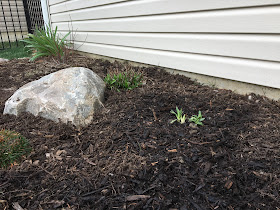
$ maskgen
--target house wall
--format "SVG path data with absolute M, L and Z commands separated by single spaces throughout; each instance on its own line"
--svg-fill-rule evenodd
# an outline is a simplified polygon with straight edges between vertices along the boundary
M 165 67 L 203 75 L 221 78 L 275 88 L 280 88 L 280 0 L 256 0 L 252 1 L 236 0 L 119 0 L 49 0 L 50 21 L 53 27 L 58 26 L 59 31 L 64 35 L 70 30 L 75 31 L 75 46 L 79 51 Z
M 19 35 L 17 34 L 22 31 L 26 34 L 28 30 L 27 29 L 26 19 L 22 0 L 9 0 L 11 1 L 5 0 L 1 0 L 0 7 L 0 31 L 4 39 L 8 38 L 7 37 L 7 32 L 9 32 L 10 39 L 13 40 L 15 34 Z M 21 35 L 17 37 L 19 37 L 22 35 L 20 34 Z

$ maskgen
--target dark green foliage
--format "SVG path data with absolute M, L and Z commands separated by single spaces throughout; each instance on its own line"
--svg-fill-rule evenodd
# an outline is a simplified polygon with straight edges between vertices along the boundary
M 0 168 L 6 168 L 14 164 L 14 163 L 18 163 L 22 160 L 24 156 L 26 156 L 31 152 L 31 148 L 27 139 L 19 134 L 13 131 L 5 130 L 1 130 L 0 133 Z

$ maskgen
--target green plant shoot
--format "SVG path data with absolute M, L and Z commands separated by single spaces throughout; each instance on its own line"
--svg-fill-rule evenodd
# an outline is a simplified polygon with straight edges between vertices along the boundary
M 170 122 L 171 124 L 177 121 L 178 122 L 182 124 L 184 124 L 186 120 L 186 116 L 187 115 L 183 114 L 183 110 L 178 108 L 176 105 L 176 112 L 172 110 L 171 109 L 170 113 L 175 115 L 176 117 L 176 119 L 175 119 Z
M 202 121 L 203 121 L 206 119 L 202 117 L 201 111 L 199 111 L 198 115 L 193 115 L 191 116 L 193 117 L 189 118 L 189 122 L 192 122 L 196 124 L 197 125 L 201 125 L 202 126 L 203 125 Z
M 40 29 L 36 27 L 34 34 L 28 34 L 28 38 L 22 41 L 29 44 L 25 47 L 33 49 L 33 57 L 29 60 L 33 61 L 40 57 L 47 56 L 48 56 L 52 57 L 60 62 L 64 62 L 67 52 L 69 45 L 70 47 L 70 42 L 66 41 L 66 39 L 70 34 L 72 32 L 68 32 L 63 38 L 60 38 L 57 32 L 57 26 L 54 31 L 49 27 L 47 25 L 46 29 Z

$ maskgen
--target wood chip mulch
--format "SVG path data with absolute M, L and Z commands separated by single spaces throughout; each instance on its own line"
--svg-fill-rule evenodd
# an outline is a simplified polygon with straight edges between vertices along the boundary
M 142 71 L 145 77 L 144 86 L 133 90 L 117 92 L 113 90 L 106 90 L 105 109 L 96 115 L 92 123 L 87 128 L 77 129 L 72 126 L 57 123 L 27 114 L 16 117 L 2 114 L 5 102 L 20 86 L 53 72 L 71 66 L 83 66 L 91 69 L 103 78 L 112 69 L 123 70 L 129 64 L 114 63 L 104 60 L 92 59 L 77 55 L 67 64 L 59 64 L 49 60 L 41 60 L 32 63 L 26 59 L 14 60 L 0 64 L 0 129 L 9 129 L 17 131 L 30 140 L 33 150 L 23 163 L 14 166 L 6 170 L 0 170 L 0 209 L 110 209 L 197 209 L 228 209 L 232 210 L 245 209 L 280 209 L 280 103 L 252 94 L 248 97 L 236 94 L 230 91 L 199 85 L 183 76 L 171 75 L 157 68 L 132 67 L 137 71 Z M 197 128 L 188 126 L 188 124 L 170 123 L 174 116 L 169 112 L 177 106 L 182 109 L 189 117 L 201 111 L 205 118 L 204 125 Z

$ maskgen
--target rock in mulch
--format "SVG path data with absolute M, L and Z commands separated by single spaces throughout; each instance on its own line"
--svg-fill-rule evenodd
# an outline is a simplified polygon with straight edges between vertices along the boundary
M 74 67 L 61 70 L 43 77 L 41 79 L 28 83 L 19 89 L 6 101 L 5 105 L 4 114 L 11 114 L 17 116 L 23 112 L 28 112 L 36 116 L 40 116 L 58 122 L 60 121 L 64 123 L 70 122 L 78 127 L 87 125 L 92 121 L 94 113 L 103 106 L 102 102 L 104 101 L 104 93 L 106 85 L 100 77 L 92 71 L 86 68 L 78 67 Z

